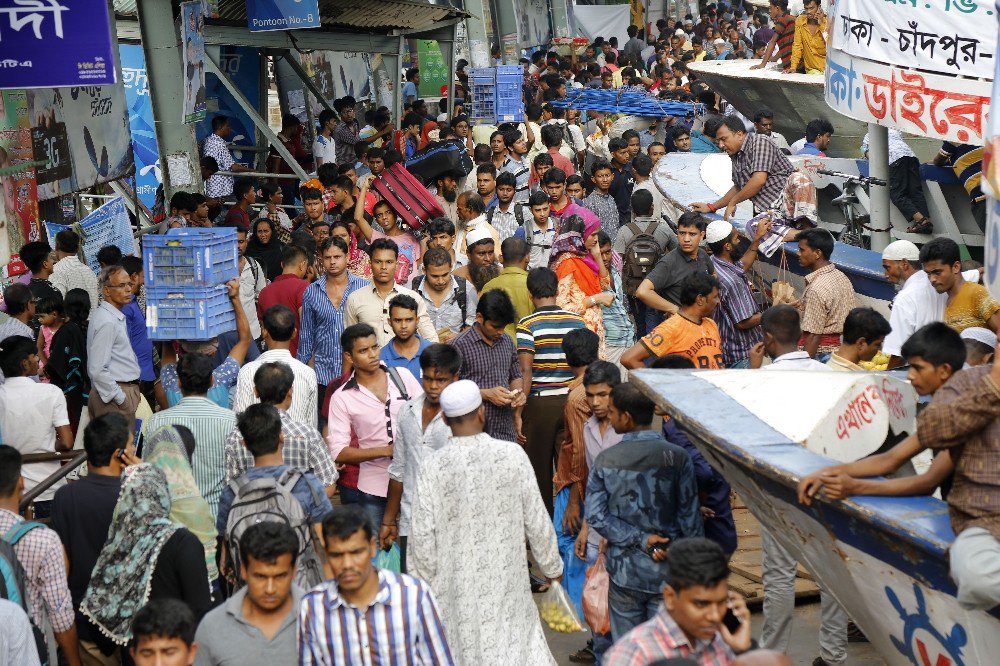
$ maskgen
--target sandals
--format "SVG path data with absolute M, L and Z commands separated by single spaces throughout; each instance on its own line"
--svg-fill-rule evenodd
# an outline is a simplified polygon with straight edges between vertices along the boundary
M 930 219 L 924 217 L 924 219 L 907 227 L 906 232 L 913 234 L 929 234 L 933 232 L 933 225 Z

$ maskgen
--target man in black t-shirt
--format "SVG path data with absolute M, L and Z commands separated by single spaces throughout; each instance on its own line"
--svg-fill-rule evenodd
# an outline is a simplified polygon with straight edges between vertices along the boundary
M 64 546 L 69 564 L 68 581 L 74 608 L 79 609 L 101 550 L 105 544 L 121 488 L 120 476 L 125 464 L 139 462 L 132 447 L 133 438 L 127 419 L 118 413 L 108 413 L 90 421 L 84 432 L 84 447 L 87 454 L 87 475 L 59 489 L 54 496 L 51 509 L 51 527 L 58 535 Z M 82 653 L 98 657 L 98 652 L 109 657 L 117 648 L 77 609 L 76 624 Z

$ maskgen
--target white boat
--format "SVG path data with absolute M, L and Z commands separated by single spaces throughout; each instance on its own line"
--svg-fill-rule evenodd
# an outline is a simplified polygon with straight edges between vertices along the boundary
M 791 143 L 804 136 L 806 124 L 813 119 L 822 118 L 831 122 L 835 130 L 830 147 L 826 152 L 833 157 L 859 158 L 861 143 L 867 131 L 867 124 L 835 112 L 827 105 L 823 76 L 793 73 L 785 74 L 779 65 L 773 63 L 762 69 L 752 69 L 760 60 L 707 60 L 688 64 L 689 69 L 750 120 L 759 109 L 767 108 L 774 112 L 774 129 L 782 134 Z M 930 160 L 940 147 L 940 141 L 921 137 L 907 137 L 907 141 L 922 160 Z
M 884 374 L 787 372 L 775 373 L 747 370 L 704 371 L 641 370 L 632 372 L 632 380 L 684 428 L 711 464 L 726 478 L 758 520 L 790 551 L 844 607 L 890 666 L 909 664 L 921 666 L 980 666 L 1000 662 L 1000 612 L 966 611 L 957 604 L 946 551 L 954 537 L 945 503 L 932 497 L 858 497 L 834 502 L 819 496 L 808 508 L 796 500 L 797 481 L 817 469 L 870 454 L 889 438 L 899 437 L 915 428 L 915 394 L 909 385 Z

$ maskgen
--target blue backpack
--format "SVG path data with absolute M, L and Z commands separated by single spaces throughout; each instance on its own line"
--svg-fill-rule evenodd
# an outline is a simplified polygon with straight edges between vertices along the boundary
M 16 604 L 22 608 L 29 618 L 37 650 L 42 666 L 48 666 L 49 662 L 48 646 L 45 635 L 42 629 L 38 627 L 30 612 L 27 593 L 26 574 L 17 556 L 14 547 L 22 538 L 34 529 L 44 527 L 41 523 L 33 521 L 21 521 L 12 526 L 0 539 L 0 597 Z

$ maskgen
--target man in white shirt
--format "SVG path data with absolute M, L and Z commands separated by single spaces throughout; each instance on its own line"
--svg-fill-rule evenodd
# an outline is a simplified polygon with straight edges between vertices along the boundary
M 48 281 L 65 297 L 68 291 L 77 288 L 83 289 L 89 294 L 91 311 L 96 308 L 99 302 L 99 293 L 97 276 L 90 267 L 82 263 L 78 257 L 80 245 L 80 236 L 68 228 L 55 235 L 57 260 Z
M 62 390 L 54 385 L 36 381 L 39 368 L 36 343 L 32 340 L 18 335 L 4 341 L 0 349 L 0 367 L 6 380 L 0 388 L 0 433 L 3 441 L 15 447 L 22 455 L 70 450 L 73 446 L 73 434 L 70 428 L 66 402 Z M 23 469 L 26 492 L 30 490 L 59 469 L 59 462 L 27 464 Z M 34 504 L 36 518 L 47 518 L 53 495 L 66 482 L 60 481 L 37 497 Z
M 905 240 L 897 240 L 887 246 L 882 252 L 882 266 L 889 281 L 900 286 L 891 308 L 889 322 L 892 330 L 883 342 L 882 352 L 890 356 L 889 369 L 901 366 L 904 362 L 901 352 L 903 344 L 917 329 L 931 322 L 944 321 L 944 312 L 948 294 L 939 294 L 932 286 L 919 260 L 919 248 L 912 242 Z M 964 280 L 972 282 L 980 282 L 979 272 L 974 269 L 962 273 Z
M 279 362 L 288 365 L 294 374 L 291 404 L 287 411 L 293 420 L 316 426 L 318 416 L 317 399 L 317 379 L 314 369 L 292 357 L 289 349 L 291 340 L 295 333 L 295 314 L 285 305 L 274 305 L 263 313 L 263 338 L 267 349 L 255 360 L 247 363 L 240 369 L 232 402 L 232 410 L 238 414 L 251 405 L 260 402 L 254 391 L 254 376 L 258 368 L 266 363 Z
M 257 303 L 261 292 L 267 285 L 267 280 L 264 268 L 254 259 L 245 256 L 248 240 L 248 230 L 241 228 L 236 228 L 237 246 L 240 275 L 239 295 L 241 303 L 249 324 L 251 336 L 255 342 L 261 338 L 261 326 L 258 317 Z
M 762 552 L 762 575 L 765 588 L 764 621 L 760 642 L 762 647 L 786 652 L 791 635 L 794 606 L 794 583 L 798 562 L 763 527 L 761 531 Z M 768 308 L 760 319 L 765 339 L 750 350 L 750 368 L 760 368 L 765 352 L 773 360 L 764 370 L 782 371 L 788 370 L 832 372 L 830 367 L 809 357 L 807 352 L 798 350 L 798 342 L 801 337 L 800 315 L 796 308 L 786 303 Z M 840 666 L 846 659 L 848 618 L 842 607 L 821 589 L 821 622 L 819 640 L 822 663 Z
M 312 149 L 315 160 L 315 166 L 317 170 L 323 163 L 329 163 L 336 164 L 336 156 L 335 152 L 336 148 L 335 141 L 332 134 L 337 122 L 336 114 L 331 109 L 325 109 L 319 113 L 318 121 L 320 128 L 313 143 Z

